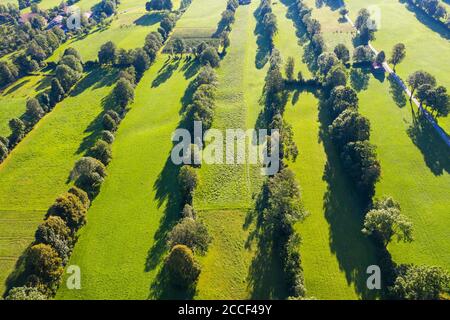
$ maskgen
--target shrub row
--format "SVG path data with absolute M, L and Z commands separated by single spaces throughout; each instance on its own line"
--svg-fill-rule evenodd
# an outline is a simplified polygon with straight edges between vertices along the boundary
M 62 100 L 68 93 L 76 82 L 80 79 L 83 71 L 83 67 L 80 55 L 76 50 L 72 48 L 66 49 L 55 70 L 51 83 L 51 89 L 45 92 L 40 94 L 35 98 L 28 99 L 26 103 L 26 112 L 19 118 L 14 118 L 9 121 L 9 125 L 11 130 L 11 134 L 8 138 L 0 137 L 0 163 L 4 160 L 12 149 L 16 146 L 44 115 L 52 110 L 56 104 Z

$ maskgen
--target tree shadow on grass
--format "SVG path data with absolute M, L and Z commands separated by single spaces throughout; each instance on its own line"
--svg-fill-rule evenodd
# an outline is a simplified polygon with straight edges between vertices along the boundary
M 246 250 L 251 250 L 251 246 L 256 246 L 254 257 L 249 268 L 247 278 L 248 286 L 248 290 L 251 294 L 251 299 L 287 299 L 287 289 L 285 283 L 285 277 L 281 262 L 281 258 L 280 253 L 273 240 L 273 233 L 265 228 L 263 218 L 263 213 L 258 209 L 248 211 L 243 228 L 247 231 L 253 223 L 256 228 L 250 232 L 245 244 Z
M 106 96 L 102 98 L 101 102 L 103 111 L 99 114 L 96 117 L 88 126 L 84 131 L 87 135 L 84 137 L 77 150 L 75 154 L 81 154 L 87 151 L 95 142 L 99 137 L 103 129 L 102 120 L 103 116 L 107 110 L 113 110 L 118 111 L 116 106 L 115 99 L 111 93 Z M 117 71 L 113 70 L 96 69 L 91 72 L 86 78 L 91 78 L 85 80 L 85 83 L 78 83 L 85 89 L 94 86 L 94 88 L 106 85 L 110 85 L 116 80 L 117 76 Z M 92 72 L 94 75 L 90 76 Z
M 116 80 L 118 73 L 116 69 L 112 68 L 104 68 L 98 67 L 100 68 L 95 68 L 88 72 L 86 76 L 81 79 L 70 92 L 70 96 L 74 97 L 79 95 L 89 88 L 97 89 L 106 86 L 111 86 Z
M 50 87 L 52 78 L 54 78 L 50 75 L 44 75 L 41 80 L 40 80 L 35 88 L 36 91 L 40 91 L 46 89 Z
M 192 300 L 196 293 L 196 286 L 194 285 L 187 289 L 183 289 L 174 287 L 170 282 L 169 275 L 165 267 L 163 266 L 158 273 L 155 280 L 150 287 L 150 293 L 148 298 L 156 300 Z
M 26 79 L 12 86 L 7 90 L 6 89 L 2 96 L 6 96 L 16 91 L 22 87 L 30 81 L 29 79 Z
M 419 8 L 405 0 L 401 0 L 400 2 L 404 4 L 407 9 L 413 13 L 417 19 L 418 20 L 427 27 L 433 31 L 437 33 L 443 38 L 449 41 L 450 37 L 450 31 L 445 27 L 444 23 L 437 21 L 424 12 L 421 8 Z
M 147 13 L 143 15 L 137 19 L 133 22 L 135 25 L 142 26 L 151 26 L 155 24 L 160 22 L 163 17 L 163 13 L 159 12 L 153 12 L 151 13 Z
M 164 64 L 162 68 L 158 71 L 158 73 L 157 77 L 153 80 L 152 84 L 152 88 L 158 87 L 159 86 L 167 81 L 173 74 L 178 68 L 180 64 L 180 59 L 175 59 L 168 63 Z
M 10 273 L 5 281 L 5 286 L 6 288 L 4 293 L 4 297 L 6 297 L 8 293 L 12 288 L 17 287 L 23 286 L 27 283 L 30 273 L 28 269 L 27 271 L 26 265 L 27 251 L 31 248 L 32 244 L 30 244 L 22 253 L 14 266 L 14 270 Z
M 184 76 L 187 80 L 192 78 L 193 77 L 198 73 L 202 66 L 201 65 L 198 61 L 197 59 L 191 59 L 191 60 L 184 64 L 182 68 L 183 73 L 184 71 Z
M 450 149 L 441 138 L 437 134 L 431 124 L 421 115 L 415 115 L 413 110 L 413 122 L 406 132 L 421 152 L 424 158 L 425 163 L 434 175 L 438 176 L 446 173 L 450 173 Z
M 388 79 L 390 86 L 390 92 L 394 101 L 398 107 L 402 108 L 406 106 L 407 102 L 407 98 L 405 94 L 404 90 L 400 84 L 397 81 L 394 76 L 390 75 L 389 74 Z
M 321 99 L 319 107 L 319 118 L 321 125 L 320 139 L 323 143 L 327 159 L 323 180 L 327 182 L 327 190 L 324 196 L 324 201 L 323 205 L 325 217 L 329 224 L 330 230 L 330 245 L 331 251 L 335 254 L 339 264 L 339 268 L 345 272 L 347 283 L 354 284 L 357 293 L 364 299 L 373 299 L 378 297 L 381 293 L 374 290 L 369 290 L 366 285 L 366 281 L 368 276 L 366 272 L 368 266 L 373 265 L 379 265 L 378 261 L 379 253 L 373 242 L 362 234 L 361 230 L 365 213 L 369 204 L 367 200 L 361 198 L 348 177 L 343 170 L 338 152 L 332 143 L 328 131 L 328 126 L 331 122 L 331 118 L 327 109 L 326 103 Z
M 144 270 L 148 272 L 155 269 L 162 260 L 163 255 L 167 249 L 166 242 L 167 234 L 181 217 L 181 207 L 182 203 L 181 194 L 177 182 L 180 167 L 174 164 L 169 156 L 153 187 L 156 192 L 155 199 L 157 202 L 159 208 L 165 204 L 164 212 L 160 221 L 158 229 L 154 236 L 154 243 L 148 252 Z
M 257 21 L 255 29 L 254 34 L 257 38 L 256 42 L 257 44 L 257 50 L 255 58 L 255 65 L 257 69 L 262 69 L 266 64 L 269 60 L 271 53 L 273 45 L 268 37 L 264 34 L 264 30 L 259 16 L 259 10 L 255 10 L 254 16 Z

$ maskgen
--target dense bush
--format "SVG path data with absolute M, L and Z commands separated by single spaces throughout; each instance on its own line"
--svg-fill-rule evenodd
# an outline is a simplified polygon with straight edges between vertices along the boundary
M 103 130 L 101 134 L 101 139 L 106 142 L 110 144 L 112 144 L 114 142 L 115 138 L 112 132 L 107 130 Z
M 450 289 L 450 274 L 439 267 L 433 266 L 400 265 L 397 269 L 397 276 L 394 284 L 390 289 L 395 298 L 399 299 L 414 300 L 436 300 L 440 298 L 440 294 Z
M 90 148 L 87 154 L 89 156 L 97 159 L 102 162 L 105 166 L 108 165 L 112 158 L 112 154 L 111 147 L 108 143 L 102 140 L 97 140 L 94 145 Z
M 375 189 L 375 183 L 379 180 L 381 172 L 381 168 L 376 156 L 375 147 L 366 140 L 362 141 L 351 142 L 344 146 L 341 153 L 341 158 L 343 162 L 344 168 L 349 176 L 351 177 L 360 192 L 370 198 L 373 196 Z
M 76 185 L 80 188 L 84 190 L 92 197 L 97 194 L 103 181 L 106 176 L 106 169 L 103 163 L 96 159 L 91 157 L 83 157 L 76 162 L 70 176 L 71 180 L 75 181 Z
M 64 270 L 63 269 L 62 259 L 58 255 L 56 251 L 50 246 L 46 244 L 36 244 L 29 249 L 27 256 L 27 267 L 30 272 L 35 275 L 41 279 L 45 282 L 52 283 L 58 281 L 62 274 Z
M 349 142 L 361 141 L 369 139 L 370 133 L 370 124 L 368 119 L 362 116 L 354 109 L 346 109 L 337 117 L 329 127 L 329 131 L 332 139 L 338 146 L 342 147 Z
M 178 182 L 183 196 L 186 201 L 186 203 L 192 203 L 193 192 L 197 186 L 198 182 L 198 177 L 196 172 L 195 169 L 189 166 L 185 165 L 180 170 L 178 177 Z
M 171 248 L 177 245 L 185 245 L 190 248 L 195 252 L 203 253 L 207 251 L 208 246 L 211 240 L 209 236 L 206 228 L 204 224 L 188 217 L 181 220 L 172 230 L 168 236 L 168 243 Z
M 332 90 L 328 99 L 328 105 L 330 106 L 333 117 L 337 117 L 340 113 L 349 108 L 357 110 L 359 102 L 356 91 L 350 87 L 338 86 Z
M 58 197 L 48 211 L 47 216 L 57 216 L 64 220 L 68 227 L 69 227 L 73 230 L 77 230 L 86 223 L 86 208 L 78 197 L 72 193 L 68 192 Z
M 173 7 L 172 0 L 151 0 L 147 2 L 145 6 L 147 11 L 156 10 L 172 10 Z
M 16 287 L 11 289 L 8 294 L 6 298 L 6 300 L 46 300 L 47 298 L 45 294 L 44 294 L 36 288 L 34 287 L 22 286 L 24 287 Z
M 128 80 L 124 78 L 120 78 L 116 84 L 116 85 L 113 90 L 113 94 L 115 101 L 120 108 L 125 108 L 128 104 L 134 100 L 134 88 L 131 82 Z
M 165 261 L 165 267 L 168 273 L 170 281 L 174 286 L 184 288 L 189 288 L 196 282 L 201 271 L 201 268 L 195 260 L 193 253 L 191 249 L 184 245 L 175 245 L 171 250 L 168 256 Z

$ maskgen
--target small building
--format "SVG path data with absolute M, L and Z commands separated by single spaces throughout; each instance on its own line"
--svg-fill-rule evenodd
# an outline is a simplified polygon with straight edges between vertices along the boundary
M 382 64 L 379 63 L 375 61 L 372 64 L 372 68 L 374 72 L 376 72 L 383 71 L 383 67 Z

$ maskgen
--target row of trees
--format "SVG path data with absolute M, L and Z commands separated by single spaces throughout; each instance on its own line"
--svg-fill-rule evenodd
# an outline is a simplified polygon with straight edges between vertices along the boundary
M 68 261 L 77 239 L 76 234 L 79 229 L 86 223 L 86 213 L 90 205 L 90 200 L 87 194 L 83 190 L 76 187 L 71 187 L 69 191 L 58 197 L 48 211 L 44 222 L 39 225 L 35 235 L 35 239 L 33 243 L 25 253 L 24 266 L 23 274 L 26 276 L 18 286 L 11 289 L 8 293 L 6 299 L 9 300 L 44 300 L 54 295 L 58 287 L 65 265 Z
M 321 25 L 319 21 L 311 16 L 312 9 L 307 6 L 302 0 L 296 0 L 294 14 L 299 17 L 296 19 L 297 23 L 301 23 L 306 31 L 312 47 L 316 56 L 320 55 L 322 53 L 326 50 L 325 42 L 321 33 Z
M 369 142 L 370 136 L 370 125 L 369 120 L 358 113 L 358 100 L 356 92 L 350 87 L 338 86 L 331 91 L 328 101 L 333 121 L 329 128 L 329 132 L 332 140 L 340 152 L 340 156 L 343 164 L 344 169 L 353 181 L 359 192 L 368 199 L 371 199 L 375 191 L 375 184 L 379 180 L 381 172 L 381 167 L 376 155 L 375 147 Z
M 66 49 L 55 70 L 51 83 L 51 89 L 38 95 L 37 97 L 28 99 L 26 103 L 26 111 L 21 118 L 14 118 L 9 121 L 9 125 L 11 132 L 9 138 L 0 137 L 0 163 L 4 160 L 12 149 L 16 146 L 43 116 L 52 110 L 56 103 L 60 102 L 66 95 L 74 84 L 80 79 L 83 69 L 81 58 L 78 52 L 72 48 Z
M 422 106 L 428 107 L 431 111 L 431 114 L 438 117 L 444 117 L 448 115 L 450 111 L 450 98 L 446 88 L 443 86 L 438 86 L 435 77 L 426 71 L 418 70 L 409 75 L 407 82 L 411 89 L 411 96 L 415 94 Z
M 450 17 L 449 17 L 445 6 L 438 0 L 409 0 L 409 2 L 421 9 L 429 16 L 434 19 L 440 22 L 446 19 L 446 20 L 445 24 L 447 28 L 450 28 Z
M 119 79 L 111 94 L 115 102 L 115 110 L 106 110 L 102 120 L 104 128 L 99 138 L 83 157 L 76 162 L 69 177 L 76 184 L 68 192 L 58 198 L 48 211 L 46 221 L 38 229 L 36 233 L 36 241 L 27 253 L 26 263 L 27 267 L 23 272 L 27 275 L 27 280 L 23 286 L 12 288 L 9 292 L 7 299 L 47 299 L 55 293 L 60 281 L 64 266 L 69 258 L 76 240 L 76 233 L 86 222 L 86 214 L 91 202 L 98 193 L 107 174 L 106 167 L 112 159 L 111 145 L 114 141 L 114 134 L 126 113 L 126 106 L 134 100 L 134 88 L 138 80 L 134 65 L 120 66 Z M 74 69 L 78 69 L 78 65 L 74 59 L 65 57 L 76 56 L 74 49 L 67 49 L 61 61 L 61 65 L 70 65 Z M 177 231 L 171 237 L 172 243 L 178 243 Z M 155 34 L 150 34 L 146 40 L 154 39 Z M 148 59 L 150 59 L 144 49 L 142 49 Z
M 259 195 L 256 199 L 255 207 L 261 218 L 264 233 L 271 239 L 275 252 L 279 252 L 279 256 L 283 269 L 289 297 L 293 299 L 305 298 L 306 293 L 299 249 L 300 237 L 295 231 L 293 226 L 296 222 L 304 220 L 307 215 L 301 204 L 300 190 L 296 182 L 294 173 L 287 166 L 285 160 L 295 161 L 298 155 L 298 149 L 293 139 L 292 127 L 283 117 L 287 99 L 286 84 L 293 82 L 295 69 L 294 59 L 290 56 L 285 66 L 286 80 L 282 75 L 282 60 L 278 50 L 272 49 L 269 68 L 266 76 L 263 97 L 265 121 L 269 128 L 278 130 L 279 136 L 279 162 L 280 171 L 266 180 Z M 299 81 L 303 80 L 300 72 Z M 271 145 L 270 152 L 274 152 Z
M 170 251 L 165 261 L 164 266 L 168 273 L 172 285 L 185 290 L 189 290 L 194 288 L 201 270 L 200 266 L 195 259 L 194 253 L 203 254 L 206 252 L 211 239 L 206 228 L 203 223 L 199 222 L 193 205 L 193 199 L 195 190 L 198 184 L 198 178 L 194 162 L 199 146 L 195 144 L 191 144 L 190 149 L 191 161 L 192 165 L 184 165 L 180 170 L 178 174 L 178 183 L 182 198 L 182 210 L 181 214 L 182 218 L 178 224 L 170 231 L 168 238 L 168 244 Z M 188 90 L 194 90 L 192 102 L 187 108 L 184 118 L 186 123 L 191 123 L 194 121 L 201 121 L 205 131 L 211 126 L 212 121 L 216 87 L 217 85 L 217 76 L 214 69 L 208 65 L 203 67 L 199 74 L 189 87 Z
M 261 0 L 261 2 L 255 13 L 258 23 L 257 27 L 259 31 L 258 37 L 264 39 L 263 41 L 267 42 L 267 44 L 271 49 L 273 46 L 273 36 L 277 33 L 278 29 L 276 15 L 272 11 L 272 4 L 271 0 Z M 261 39 L 258 41 L 262 41 Z
M 231 31 L 231 27 L 235 20 L 235 15 L 236 11 L 239 6 L 238 0 L 229 0 L 226 9 L 222 13 L 221 19 L 218 24 L 218 28 L 212 37 L 220 39 L 223 49 L 223 53 L 225 53 L 230 44 L 229 34 Z
M 394 277 L 388 280 L 388 296 L 395 299 L 418 300 L 435 300 L 440 299 L 442 294 L 450 287 L 450 274 L 439 267 L 434 266 L 407 264 L 396 265 L 392 264 L 383 268 L 391 268 L 390 272 Z M 370 209 L 366 214 L 362 231 L 364 234 L 373 236 L 376 241 L 382 245 L 385 252 L 389 243 L 395 238 L 399 241 L 406 242 L 413 242 L 413 224 L 406 216 L 402 214 L 400 204 L 390 197 L 385 197 L 374 202 Z

